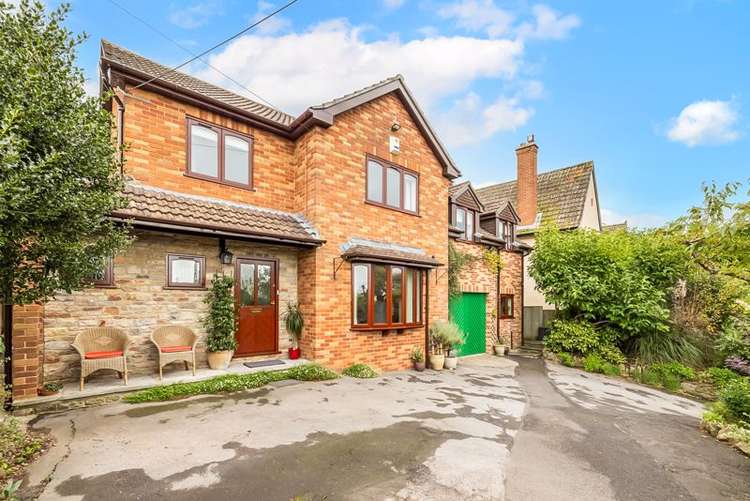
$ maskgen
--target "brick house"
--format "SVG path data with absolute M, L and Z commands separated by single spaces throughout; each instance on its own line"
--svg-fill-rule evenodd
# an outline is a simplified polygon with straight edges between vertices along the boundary
M 517 207 L 520 221 L 517 230 L 517 242 L 533 248 L 535 234 L 545 223 L 551 223 L 563 230 L 585 228 L 597 231 L 603 231 L 599 200 L 593 160 L 542 173 L 537 173 L 538 147 L 532 134 L 527 140 L 516 148 L 517 164 L 517 176 L 515 180 L 476 189 L 478 198 L 487 210 L 498 210 L 510 203 Z M 555 309 L 536 288 L 534 280 L 528 273 L 529 255 L 524 258 L 523 275 L 523 337 L 527 340 L 536 340 L 539 327 L 548 326 L 555 313 Z
M 469 180 L 449 188 L 449 208 L 451 244 L 456 252 L 472 256 L 460 273 L 460 293 L 450 298 L 450 312 L 452 318 L 467 335 L 466 343 L 461 350 L 462 354 L 492 352 L 493 333 L 498 333 L 511 349 L 521 346 L 523 279 L 523 256 L 531 249 L 515 239 L 516 228 L 520 220 L 512 203 L 506 202 L 503 206 L 489 210 L 483 205 Z M 493 263 L 485 258 L 486 253 L 499 255 L 502 264 L 500 272 L 492 271 Z
M 158 325 L 184 324 L 202 336 L 207 286 L 217 273 L 234 276 L 239 322 L 235 357 L 283 357 L 289 342 L 281 318 L 286 302 L 299 302 L 307 321 L 301 344 L 303 357 L 339 369 L 363 361 L 381 370 L 406 369 L 413 346 L 424 346 L 430 322 L 449 317 L 447 265 L 449 238 L 474 253 L 489 246 L 507 258 L 500 287 L 468 279 L 466 292 L 485 292 L 494 305 L 499 293 L 512 295 L 514 305 L 520 305 L 521 263 L 519 249 L 501 233 L 485 231 L 495 221 L 516 222 L 512 204 L 492 215 L 475 205 L 477 235 L 460 239 L 454 215 L 468 192 L 479 203 L 471 187 L 451 187 L 460 173 L 399 75 L 332 101 L 311 107 L 295 117 L 168 68 L 108 42 L 101 41 L 101 88 L 115 91 L 108 107 L 116 118 L 118 139 L 124 148 L 124 174 L 129 205 L 110 217 L 130 223 L 135 239 L 130 248 L 107 263 L 93 287 L 70 294 L 60 294 L 50 303 L 16 309 L 13 339 L 14 398 L 31 398 L 41 382 L 78 380 L 80 359 L 70 345 L 76 335 L 91 327 L 106 325 L 123 329 L 132 340 L 127 362 L 131 373 L 155 374 L 157 354 L 148 337 Z M 513 317 L 501 320 L 508 333 L 519 333 L 520 308 Z M 198 366 L 206 365 L 203 345 L 199 342 Z

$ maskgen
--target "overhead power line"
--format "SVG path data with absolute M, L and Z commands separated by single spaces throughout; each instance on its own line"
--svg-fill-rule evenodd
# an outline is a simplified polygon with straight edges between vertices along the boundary
M 123 6 L 114 0 L 109 0 L 109 2 L 134 19 L 140 22 L 147 27 L 191 56 L 195 56 L 194 52 L 170 37 L 156 27 Z M 242 83 L 233 78 L 218 68 L 212 65 L 205 59 L 200 58 L 198 59 L 206 65 L 255 97 L 272 107 L 277 108 L 275 105 Z
M 291 0 L 281 7 L 270 13 L 254 23 L 235 34 L 225 39 L 206 50 L 182 63 L 161 73 L 142 83 L 134 87 L 135 90 L 154 81 L 159 79 L 172 72 L 176 71 L 200 58 L 251 30 L 277 14 L 285 10 L 300 0 Z

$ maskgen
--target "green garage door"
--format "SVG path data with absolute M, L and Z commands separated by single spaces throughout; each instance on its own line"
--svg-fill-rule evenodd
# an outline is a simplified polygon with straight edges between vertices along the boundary
M 486 294 L 482 293 L 462 293 L 461 295 L 451 299 L 449 307 L 451 318 L 466 335 L 466 342 L 461 348 L 459 354 L 460 356 L 485 353 L 486 349 Z

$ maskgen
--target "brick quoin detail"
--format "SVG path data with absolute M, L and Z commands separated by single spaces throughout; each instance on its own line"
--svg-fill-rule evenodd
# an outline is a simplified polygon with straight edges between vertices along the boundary
M 43 352 L 43 321 L 44 309 L 42 305 L 15 306 L 13 314 L 12 349 L 12 367 L 13 387 L 12 394 L 14 399 L 22 399 L 36 397 L 37 389 L 41 383 L 40 377 Z

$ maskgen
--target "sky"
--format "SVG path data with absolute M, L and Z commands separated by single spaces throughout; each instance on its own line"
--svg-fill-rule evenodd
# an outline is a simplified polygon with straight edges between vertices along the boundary
M 749 181 L 748 134 L 750 75 L 750 2 L 735 0 L 586 1 L 414 0 L 299 0 L 293 6 L 186 68 L 187 72 L 257 100 L 262 99 L 295 116 L 308 107 L 401 73 L 465 177 L 478 186 L 515 179 L 515 147 L 533 132 L 539 147 L 539 172 L 551 170 L 593 159 L 603 219 L 610 224 L 627 219 L 632 226 L 649 227 L 671 220 L 702 201 L 702 182 Z M 67 27 L 76 33 L 84 31 L 91 37 L 79 49 L 79 62 L 89 79 L 88 88 L 96 89 L 99 39 L 104 38 L 167 65 L 177 65 L 262 18 L 286 1 L 194 0 L 182 1 L 138 0 L 73 0 Z

